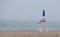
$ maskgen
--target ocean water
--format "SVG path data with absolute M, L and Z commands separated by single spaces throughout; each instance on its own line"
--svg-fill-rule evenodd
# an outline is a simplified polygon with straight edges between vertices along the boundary
M 0 30 L 37 30 L 37 32 L 40 28 L 39 23 L 38 22 L 40 21 L 0 21 Z M 45 24 L 47 25 L 47 29 L 50 30 L 60 30 L 60 22 L 58 21 L 49 21 Z

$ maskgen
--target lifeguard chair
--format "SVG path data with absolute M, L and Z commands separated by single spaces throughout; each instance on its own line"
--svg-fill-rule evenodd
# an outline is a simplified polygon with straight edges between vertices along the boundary
M 42 13 L 43 18 L 41 19 L 39 23 L 40 27 L 40 32 L 45 31 L 46 31 L 47 27 L 46 25 L 45 14 L 45 10 L 43 10 L 43 15 Z

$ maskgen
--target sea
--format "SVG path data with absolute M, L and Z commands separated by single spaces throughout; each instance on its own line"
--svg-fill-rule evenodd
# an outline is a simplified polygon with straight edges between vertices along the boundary
M 18 30 L 24 30 L 22 31 L 27 30 L 34 30 L 39 31 L 40 30 L 40 26 L 39 21 L 0 21 L 0 31 L 3 30 L 1 31 L 7 30 L 11 31 Z M 48 21 L 46 22 L 47 28 L 47 30 L 51 31 L 60 30 L 60 21 Z

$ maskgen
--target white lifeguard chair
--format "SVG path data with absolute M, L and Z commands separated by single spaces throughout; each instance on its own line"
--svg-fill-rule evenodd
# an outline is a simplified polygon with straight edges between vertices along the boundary
M 46 31 L 47 31 L 47 27 L 45 17 L 45 10 L 43 10 L 43 15 L 42 13 L 43 18 L 41 19 L 39 23 L 40 27 L 40 32 L 42 32 L 43 30 L 43 32 Z

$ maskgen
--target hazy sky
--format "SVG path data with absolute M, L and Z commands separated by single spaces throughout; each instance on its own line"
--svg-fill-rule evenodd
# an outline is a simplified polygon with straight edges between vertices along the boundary
M 59 21 L 58 20 L 60 21 L 60 0 L 0 0 L 0 20 L 40 20 L 42 17 L 42 12 L 44 8 L 46 12 L 46 19 L 49 21 L 57 21 L 55 20 Z

